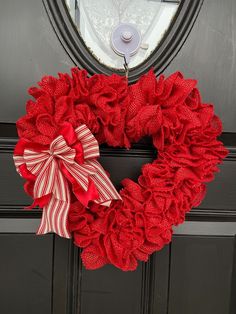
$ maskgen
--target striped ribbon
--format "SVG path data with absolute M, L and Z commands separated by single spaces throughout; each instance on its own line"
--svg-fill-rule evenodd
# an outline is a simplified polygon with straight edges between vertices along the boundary
M 15 155 L 14 160 L 17 170 L 20 174 L 20 166 L 25 164 L 27 168 L 36 178 L 33 191 L 34 199 L 38 199 L 50 195 L 49 201 L 43 208 L 43 213 L 41 222 L 37 234 L 45 234 L 49 232 L 54 232 L 63 237 L 70 238 L 70 234 L 67 227 L 67 219 L 70 206 L 71 196 L 67 177 L 64 172 L 69 173 L 84 192 L 88 191 L 89 185 L 92 181 L 96 188 L 97 198 L 93 201 L 108 207 L 113 199 L 122 199 L 108 177 L 105 171 L 96 159 L 99 155 L 99 147 L 96 139 L 86 125 L 81 125 L 75 131 L 76 137 L 81 144 L 83 149 L 83 163 L 80 164 L 76 162 L 76 149 L 69 146 L 63 136 L 59 135 L 51 144 L 49 150 L 43 150 L 39 152 L 32 149 L 24 149 L 23 156 Z

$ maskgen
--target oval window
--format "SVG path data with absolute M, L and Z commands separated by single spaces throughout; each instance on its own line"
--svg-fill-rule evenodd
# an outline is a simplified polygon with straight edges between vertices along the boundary
M 79 34 L 92 55 L 101 63 L 108 67 L 118 69 L 123 69 L 124 59 L 118 54 L 112 38 L 113 33 L 120 24 L 133 28 L 137 31 L 130 39 L 135 46 L 129 59 L 129 68 L 131 69 L 138 66 L 148 58 L 161 42 L 170 27 L 179 7 L 181 0 L 105 0 L 101 1 L 93 0 L 65 0 L 67 8 L 70 14 L 72 20 Z M 115 43 L 118 47 L 118 51 L 123 41 L 127 41 L 132 34 L 129 30 L 124 33 L 125 38 Z M 136 39 L 136 45 L 134 42 Z
M 124 54 L 118 54 L 123 48 L 132 46 L 129 55 L 125 54 L 126 58 L 129 58 L 129 83 L 134 82 L 152 66 L 157 76 L 165 69 L 181 48 L 191 30 L 201 8 L 204 0 L 105 0 L 101 1 L 95 0 L 43 0 L 46 11 L 58 38 L 73 62 L 80 68 L 85 68 L 89 74 L 102 73 L 109 75 L 114 72 L 118 74 L 124 74 Z M 116 32 L 118 26 L 122 27 Z

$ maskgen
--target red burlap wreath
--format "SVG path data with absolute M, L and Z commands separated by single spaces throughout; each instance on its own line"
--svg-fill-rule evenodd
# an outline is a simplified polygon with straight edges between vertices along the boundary
M 86 124 L 100 144 L 104 143 L 113 147 L 130 147 L 131 143 L 138 142 L 143 136 L 151 136 L 158 155 L 157 160 L 143 166 L 137 183 L 126 177 L 122 182 L 123 188 L 119 191 L 123 201 L 114 201 L 107 207 L 91 202 L 87 209 L 74 197 L 69 214 L 69 230 L 73 235 L 74 243 L 82 249 L 82 261 L 87 269 L 95 269 L 107 264 L 112 264 L 125 271 L 137 269 L 138 261 L 147 261 L 150 254 L 158 250 L 171 241 L 173 226 L 184 222 L 186 213 L 194 206 L 198 206 L 204 197 L 206 188 L 205 183 L 211 181 L 218 170 L 217 166 L 228 153 L 217 137 L 222 131 L 221 121 L 214 113 L 212 105 L 202 103 L 199 92 L 194 79 L 184 79 L 182 74 L 177 72 L 165 79 L 163 74 L 157 79 L 152 71 L 141 77 L 134 85 L 128 85 L 126 78 L 115 75 L 107 76 L 99 74 L 88 78 L 86 71 L 73 68 L 72 75 L 59 73 L 59 78 L 46 76 L 38 83 L 39 87 L 31 87 L 28 92 L 36 99 L 27 101 L 27 114 L 18 120 L 17 125 L 19 137 L 29 141 L 47 146 L 53 141 L 63 123 L 67 121 L 75 128 L 82 124 Z

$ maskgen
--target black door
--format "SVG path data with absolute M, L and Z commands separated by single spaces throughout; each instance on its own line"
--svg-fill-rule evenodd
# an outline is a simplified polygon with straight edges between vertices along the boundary
M 0 267 L 0 314 L 7 314 L 70 314 L 74 313 L 89 314 L 152 314 L 232 314 L 236 312 L 236 127 L 236 0 L 226 0 L 182 1 L 182 9 L 168 37 L 168 44 L 163 45 L 149 60 L 130 72 L 130 81 L 134 81 L 153 64 L 157 75 L 161 72 L 167 74 L 180 70 L 188 77 L 197 78 L 204 102 L 214 102 L 216 112 L 223 121 L 224 129 L 222 140 L 230 152 L 221 167 L 221 172 L 217 174 L 214 182 L 209 184 L 206 198 L 198 208 L 194 208 L 188 215 L 185 223 L 176 229 L 172 243 L 159 252 L 153 255 L 148 263 L 141 263 L 135 272 L 123 272 L 110 265 L 95 271 L 86 271 L 81 263 L 78 250 L 70 241 L 51 234 L 41 237 L 34 235 L 41 217 L 41 210 L 22 210 L 32 201 L 24 194 L 22 181 L 16 173 L 12 157 L 15 144 L 17 140 L 15 121 L 24 114 L 28 87 L 34 85 L 45 74 L 55 75 L 59 72 L 68 72 L 72 66 L 88 67 L 89 73 L 99 72 L 112 73 L 111 69 L 102 65 L 88 53 L 75 37 L 75 29 L 64 20 L 63 1 L 21 0 L 0 1 L 0 6 L 0 206 L 0 246 L 1 250 Z M 145 142 L 140 149 L 133 148 L 128 152 L 122 149 L 105 150 L 100 161 L 111 174 L 117 184 L 123 177 L 136 177 L 141 165 L 151 160 L 153 155 Z M 122 160 L 122 167 L 118 170 L 116 164 Z

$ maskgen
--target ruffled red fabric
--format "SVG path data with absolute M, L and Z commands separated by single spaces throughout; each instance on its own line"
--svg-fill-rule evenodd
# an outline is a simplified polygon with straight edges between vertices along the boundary
M 143 136 L 151 136 L 159 157 L 151 163 L 144 165 L 137 182 L 127 179 L 122 181 L 123 187 L 120 192 L 123 201 L 113 201 L 109 208 L 91 202 L 88 209 L 77 201 L 72 204 L 69 215 L 69 229 L 73 235 L 75 244 L 82 248 L 81 258 L 86 269 L 96 269 L 107 264 L 112 264 L 125 271 L 137 269 L 138 261 L 147 261 L 150 255 L 171 241 L 173 226 L 184 222 L 186 213 L 200 204 L 206 193 L 206 183 L 214 179 L 214 175 L 218 170 L 218 166 L 227 154 L 227 150 L 217 138 L 222 132 L 221 120 L 214 114 L 213 105 L 202 103 L 196 80 L 185 79 L 179 71 L 166 78 L 162 75 L 157 79 L 152 71 L 141 77 L 134 85 L 128 85 L 127 79 L 114 74 L 109 77 L 101 74 L 88 78 L 86 71 L 75 68 L 68 74 L 59 74 L 58 78 L 46 76 L 38 83 L 39 87 L 31 87 L 28 92 L 35 98 L 27 103 L 27 114 L 18 120 L 17 127 L 20 138 L 48 146 L 56 136 L 63 123 L 68 120 L 75 128 L 81 124 L 86 124 L 100 143 L 105 143 L 109 145 L 129 148 L 131 143 L 139 141 Z M 30 183 L 26 189 L 30 194 Z

